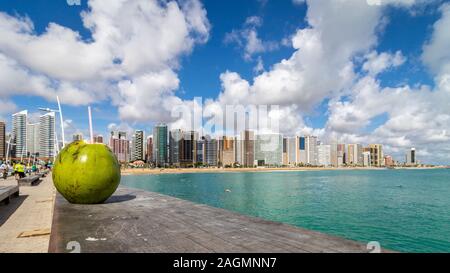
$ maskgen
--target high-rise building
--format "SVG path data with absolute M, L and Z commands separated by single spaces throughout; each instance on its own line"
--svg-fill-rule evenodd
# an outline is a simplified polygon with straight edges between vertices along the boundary
M 147 138 L 147 143 L 146 141 L 147 146 L 146 153 L 146 157 L 147 163 L 153 162 L 153 138 L 154 137 L 150 136 L 148 137 Z
M 307 160 L 307 152 L 306 139 L 307 138 L 299 136 L 301 137 L 297 137 L 297 142 L 298 150 L 296 158 L 296 162 L 301 164 L 305 165 L 308 163 Z
M 315 136 L 305 136 L 306 159 L 306 164 L 313 165 L 311 166 L 316 166 L 318 162 L 317 161 L 317 148 L 316 150 L 317 144 L 317 137 Z
M 363 165 L 363 157 L 362 152 L 363 154 L 363 148 L 361 144 L 348 144 L 348 151 L 346 159 L 346 163 L 350 165 L 355 165 L 359 166 Z
M 330 150 L 331 148 L 330 155 L 331 166 L 336 167 L 338 167 L 338 156 L 337 147 L 338 145 L 336 140 L 332 140 Z
M 337 144 L 337 163 L 338 167 L 341 167 L 346 164 L 346 153 L 345 144 Z
M 218 144 L 216 139 L 213 139 L 208 135 L 203 138 L 205 147 L 204 151 L 205 155 L 205 164 L 209 166 L 217 166 L 218 164 L 218 157 L 217 153 L 218 149 Z
M 47 158 L 49 159 L 57 155 L 55 150 L 56 146 L 55 141 L 55 112 L 51 112 L 40 116 L 39 122 L 39 144 L 40 142 L 39 157 L 42 158 Z
M 234 165 L 236 159 L 235 154 L 235 138 L 231 137 L 224 136 L 219 139 L 219 149 L 218 153 L 219 159 L 219 165 L 224 166 L 233 166 L 233 163 Z
M 416 150 L 415 148 L 411 148 L 407 153 L 406 158 L 406 164 L 409 165 L 415 165 L 417 164 L 416 157 Z
M 180 166 L 185 167 L 189 167 L 193 166 L 196 162 L 197 156 L 197 147 L 198 133 L 193 131 L 188 131 L 190 132 L 183 132 L 182 134 L 182 138 L 179 143 L 180 161 Z
M 283 151 L 283 138 L 281 134 L 260 134 L 256 136 L 255 149 L 255 161 L 257 161 L 259 166 L 265 165 L 276 166 L 281 166 L 283 163 L 282 157 Z
M 129 161 L 130 153 L 130 147 L 129 142 L 126 138 L 126 133 L 124 132 L 111 132 L 110 140 L 109 142 L 109 146 L 114 154 L 116 155 L 117 159 L 119 162 L 124 163 Z
M 142 161 L 145 159 L 144 156 L 144 131 L 140 130 L 136 130 L 132 141 L 132 152 L 131 161 Z
M 205 160 L 205 142 L 204 138 L 200 138 L 202 139 L 197 140 L 196 151 L 196 162 L 199 163 L 204 164 Z
M 98 136 L 94 136 L 94 143 L 102 144 L 104 143 L 103 136 L 101 135 L 96 135 Z
M 74 134 L 73 135 L 73 139 L 72 137 L 73 142 L 77 141 L 81 141 L 85 138 L 83 138 L 83 134 L 81 133 L 76 133 Z
M 255 137 L 254 132 L 249 130 L 244 130 L 246 131 L 241 132 L 241 139 L 240 137 L 242 147 L 241 150 L 241 154 L 242 166 L 247 167 L 254 167 L 255 155 L 254 157 L 255 149 Z
M 15 145 L 12 148 L 12 156 L 18 158 L 22 157 L 26 157 L 27 149 L 27 122 L 28 110 L 23 111 L 19 112 L 12 115 L 12 141 Z
M 384 157 L 383 153 L 382 146 L 381 144 L 369 144 L 370 153 L 371 159 L 371 166 L 374 167 L 379 167 L 384 166 Z
M 39 123 L 36 123 L 32 124 L 28 124 L 27 127 L 27 151 L 28 155 L 38 155 L 40 151 L 40 138 L 39 140 L 40 134 L 40 128 Z
M 6 126 L 5 122 L 0 121 L 0 159 L 5 160 L 6 158 Z
M 287 158 L 287 165 L 295 166 L 297 163 L 297 155 L 299 150 L 298 145 L 298 138 L 296 137 L 288 137 L 290 138 L 286 138 Z
M 182 136 L 182 131 L 179 129 L 174 129 L 169 132 L 169 161 L 171 165 L 179 166 L 180 160 L 180 155 L 179 144 L 181 140 Z
M 154 159 L 156 166 L 160 167 L 164 167 L 168 162 L 168 128 L 166 124 L 159 124 L 154 127 L 153 132 L 153 153 Z
M 283 138 L 283 146 L 282 161 L 284 162 L 282 162 L 284 166 L 288 165 L 288 151 L 287 142 L 287 138 Z
M 318 165 L 327 167 L 331 165 L 331 145 L 330 145 L 321 144 L 317 146 L 317 149 Z
M 371 165 L 371 155 L 370 151 L 365 150 L 363 153 L 363 166 L 366 167 L 370 167 Z
M 241 165 L 243 164 L 242 161 L 242 142 L 239 135 L 234 138 L 235 144 L 235 162 Z

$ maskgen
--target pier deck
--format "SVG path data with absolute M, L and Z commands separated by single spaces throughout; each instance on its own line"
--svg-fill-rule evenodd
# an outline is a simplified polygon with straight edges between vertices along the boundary
M 69 243 L 79 245 L 81 252 L 151 252 L 175 253 L 194 252 L 198 253 L 229 252 L 249 253 L 260 252 L 292 252 L 296 253 L 309 252 L 368 252 L 364 244 L 303 229 L 283 224 L 246 216 L 240 214 L 155 193 L 121 187 L 105 204 L 97 205 L 76 205 L 70 204 L 59 195 L 56 197 L 49 252 L 70 252 L 67 248 Z

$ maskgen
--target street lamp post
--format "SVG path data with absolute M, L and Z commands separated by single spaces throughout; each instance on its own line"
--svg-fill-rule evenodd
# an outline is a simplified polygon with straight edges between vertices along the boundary
M 7 143 L 8 144 L 7 148 L 6 159 L 7 164 L 8 162 L 9 153 L 10 149 L 10 146 L 18 146 L 14 143 L 11 143 L 12 139 L 12 135 Z
M 57 100 L 59 112 L 60 120 L 62 135 L 62 142 L 63 144 L 62 146 L 64 149 L 65 145 L 65 140 L 64 127 L 62 111 L 59 98 L 57 95 Z

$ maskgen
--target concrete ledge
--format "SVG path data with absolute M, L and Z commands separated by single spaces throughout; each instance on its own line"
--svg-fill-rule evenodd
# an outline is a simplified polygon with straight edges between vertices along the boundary
M 179 253 L 192 252 L 196 253 L 233 252 L 244 253 L 267 252 L 278 253 L 289 252 L 293 253 L 314 252 L 369 252 L 364 244 L 283 224 L 246 216 L 225 210 L 211 207 L 155 193 L 121 187 L 105 204 L 97 205 L 76 205 L 70 204 L 58 194 L 55 203 L 52 229 L 49 248 L 49 252 L 68 252 L 72 249 L 88 252 L 112 253 L 123 252 L 154 253 L 158 252 L 167 253 Z
M 0 189 L 0 205 L 3 204 L 9 204 L 10 202 L 11 197 L 18 197 L 19 195 L 19 186 L 1 186 Z

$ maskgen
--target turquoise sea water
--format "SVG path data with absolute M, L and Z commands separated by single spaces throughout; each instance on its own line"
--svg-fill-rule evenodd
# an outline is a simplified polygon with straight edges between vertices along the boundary
M 238 212 L 242 214 L 259 217 L 364 242 L 379 241 L 382 247 L 394 250 L 408 252 L 450 252 L 450 169 L 439 170 L 383 170 L 353 171 L 320 171 L 237 173 L 171 174 L 136 176 L 122 176 L 122 185 L 156 192 L 208 205 Z

